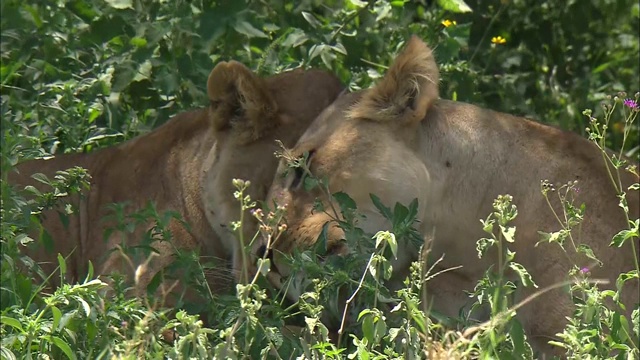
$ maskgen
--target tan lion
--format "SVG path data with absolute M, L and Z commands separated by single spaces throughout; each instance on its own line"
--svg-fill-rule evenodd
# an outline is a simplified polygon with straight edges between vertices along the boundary
M 515 243 L 508 246 L 517 253 L 515 259 L 529 270 L 540 289 L 565 281 L 572 263 L 589 268 L 592 278 L 610 280 L 609 288 L 615 288 L 616 275 L 636 268 L 631 241 L 621 249 L 608 246 L 613 236 L 628 225 L 599 149 L 590 141 L 572 133 L 525 119 L 480 108 L 472 105 L 439 99 L 439 72 L 431 51 L 422 41 L 414 37 L 397 57 L 382 80 L 373 88 L 341 96 L 317 118 L 290 152 L 296 157 L 309 152 L 308 165 L 313 176 L 328 179 L 331 193 L 343 191 L 352 197 L 366 218 L 358 224 L 369 233 L 391 228 L 370 201 L 370 193 L 376 194 L 387 206 L 399 202 L 407 205 L 415 198 L 419 199 L 418 228 L 423 235 L 432 236 L 431 254 L 435 259 L 445 255 L 437 269 L 461 268 L 438 275 L 427 284 L 434 309 L 452 316 L 470 299 L 462 290 L 473 290 L 475 283 L 496 259 L 497 253 L 490 253 L 478 260 L 475 241 L 486 236 L 479 221 L 492 212 L 492 202 L 500 194 L 512 194 L 519 213 L 513 224 L 517 227 Z M 302 187 L 304 171 L 289 171 L 287 176 L 282 176 L 288 166 L 282 161 L 267 198 L 287 205 L 286 222 L 289 230 L 275 243 L 273 271 L 269 273 L 270 279 L 277 287 L 291 272 L 281 254 L 314 243 L 329 217 L 325 212 L 313 211 L 315 198 L 321 198 L 328 210 L 327 200 L 317 188 L 308 193 Z M 540 239 L 539 230 L 549 232 L 562 229 L 541 194 L 542 178 L 558 184 L 578 180 L 577 206 L 584 202 L 587 210 L 581 228 L 572 233 L 577 242 L 588 245 L 604 264 L 601 268 L 566 244 L 567 255 L 555 244 L 536 244 Z M 564 327 L 573 307 L 568 293 L 564 287 L 543 294 L 517 311 L 535 349 L 547 354 L 558 353 L 560 349 L 546 344 Z M 393 263 L 396 283 L 402 280 L 409 264 L 418 258 L 418 249 L 408 244 L 400 244 L 398 259 Z M 328 230 L 328 250 L 334 253 L 344 253 L 343 231 L 335 225 Z M 638 280 L 627 282 L 622 301 L 632 309 L 638 303 Z M 637 191 L 629 191 L 627 195 L 632 220 L 638 218 L 639 200 Z M 620 178 L 623 189 L 638 181 L 638 177 L 625 171 Z M 529 290 L 517 294 L 517 302 L 532 294 Z M 300 294 L 290 288 L 288 295 L 295 300 Z M 638 250 L 638 239 L 634 239 L 636 255 Z
M 118 145 L 88 154 L 60 155 L 51 160 L 28 161 L 17 166 L 17 172 L 11 174 L 9 182 L 16 185 L 33 185 L 43 190 L 44 186 L 30 177 L 35 173 L 43 173 L 52 179 L 56 171 L 78 165 L 87 169 L 92 177 L 90 190 L 80 202 L 78 214 L 72 217 L 67 230 L 53 211 L 46 212 L 44 226 L 53 237 L 54 251 L 50 253 L 41 248 L 30 253 L 36 261 L 43 262 L 45 274 L 50 274 L 57 265 L 56 254 L 69 255 L 67 275 L 69 281 L 82 280 L 86 274 L 88 261 L 95 263 L 97 274 L 108 274 L 115 270 L 130 276 L 135 268 L 136 291 L 144 291 L 154 275 L 173 260 L 174 246 L 183 250 L 199 250 L 202 256 L 232 263 L 235 279 L 217 278 L 214 287 L 218 289 L 228 287 L 228 281 L 238 280 L 240 272 L 240 246 L 227 224 L 240 218 L 240 207 L 233 195 L 232 179 L 237 178 L 252 181 L 248 193 L 255 200 L 264 199 L 277 167 L 274 152 L 277 148 L 276 139 L 292 146 L 314 118 L 335 99 L 343 87 L 335 76 L 325 71 L 299 69 L 262 79 L 238 62 L 220 62 L 210 73 L 207 84 L 210 107 L 179 114 L 153 131 Z M 178 212 L 189 228 L 174 219 L 168 225 L 173 237 L 173 247 L 165 241 L 152 244 L 160 253 L 151 262 L 130 264 L 117 251 L 107 255 L 120 242 L 121 234 L 113 232 L 105 242 L 102 236 L 106 229 L 115 225 L 114 220 L 104 221 L 103 217 L 110 213 L 105 206 L 114 203 L 128 202 L 127 213 L 142 209 L 150 201 L 154 201 L 159 214 L 169 209 Z M 139 245 L 144 231 L 148 231 L 153 224 L 146 224 L 137 230 L 128 246 Z

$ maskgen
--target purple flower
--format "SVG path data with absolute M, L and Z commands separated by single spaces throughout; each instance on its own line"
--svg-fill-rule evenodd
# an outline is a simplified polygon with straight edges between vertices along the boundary
M 627 98 L 623 102 L 623 104 L 631 109 L 635 110 L 639 108 L 639 106 L 637 102 L 635 100 Z
M 584 267 L 580 269 L 580 271 L 582 274 L 586 274 L 589 273 L 589 269 L 588 267 Z

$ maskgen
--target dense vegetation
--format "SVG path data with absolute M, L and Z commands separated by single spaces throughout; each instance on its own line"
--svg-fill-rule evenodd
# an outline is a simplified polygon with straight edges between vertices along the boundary
M 153 129 L 180 111 L 206 105 L 205 84 L 210 70 L 220 60 L 236 59 L 264 76 L 300 66 L 331 69 L 352 89 L 366 88 L 379 78 L 409 35 L 415 33 L 433 46 L 442 72 L 441 96 L 532 118 L 586 135 L 606 131 L 607 137 L 593 139 L 638 160 L 640 152 L 637 117 L 640 51 L 639 44 L 640 6 L 634 1 L 441 0 L 433 1 L 386 0 L 308 1 L 272 0 L 259 1 L 33 0 L 3 0 L 1 7 L 2 207 L 1 358 L 28 358 L 46 354 L 51 358 L 139 358 L 281 357 L 352 358 L 405 358 L 427 352 L 434 354 L 448 349 L 459 356 L 528 357 L 528 346 L 520 328 L 512 322 L 465 334 L 454 332 L 445 319 L 429 319 L 421 309 L 421 269 L 417 264 L 405 290 L 393 295 L 400 299 L 393 314 L 383 313 L 375 307 L 379 283 L 374 270 L 361 285 L 360 319 L 349 328 L 354 334 L 341 340 L 339 348 L 332 346 L 319 322 L 320 306 L 332 305 L 320 293 L 337 285 L 327 280 L 349 274 L 358 281 L 370 256 L 336 274 L 317 266 L 306 270 L 318 279 L 297 311 L 285 307 L 256 286 L 242 287 L 224 297 L 210 298 L 208 327 L 183 311 L 171 316 L 140 299 L 129 299 L 121 286 L 107 302 L 101 296 L 105 284 L 91 276 L 80 284 L 65 284 L 51 296 L 40 289 L 40 280 L 18 269 L 17 264 L 30 262 L 21 252 L 27 230 L 37 225 L 40 210 L 52 206 L 59 194 L 80 190 L 87 178 L 77 168 L 49 181 L 53 189 L 28 201 L 5 180 L 17 162 L 56 154 L 91 151 L 120 142 Z M 586 281 L 574 285 L 589 294 L 595 314 L 585 325 L 578 315 L 562 336 L 561 346 L 575 359 L 593 358 L 638 356 L 638 318 L 611 323 L 596 287 Z M 416 236 L 409 230 L 415 216 L 409 203 L 391 210 L 379 207 L 393 219 L 395 236 Z M 496 201 L 495 222 L 509 222 L 510 197 Z M 286 322 L 308 327 L 307 337 L 289 334 L 282 326 Z M 178 342 L 164 342 L 159 335 L 166 329 L 176 329 Z M 379 233 L 381 243 L 393 247 L 394 236 Z M 162 219 L 150 209 L 141 209 L 142 218 Z M 626 238 L 637 242 L 638 220 Z M 339 199 L 348 213 L 356 207 L 346 199 Z M 582 112 L 592 108 L 596 123 Z M 369 253 L 383 254 L 372 242 Z M 201 265 L 191 257 L 186 257 L 196 269 Z M 46 232 L 34 241 L 46 242 Z M 386 266 L 381 255 L 376 266 Z

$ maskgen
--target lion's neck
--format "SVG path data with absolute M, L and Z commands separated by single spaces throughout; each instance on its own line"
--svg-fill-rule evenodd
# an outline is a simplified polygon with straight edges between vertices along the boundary
M 492 202 L 500 194 L 512 195 L 519 212 L 515 224 L 518 229 L 516 236 L 525 246 L 524 251 L 529 251 L 539 239 L 538 231 L 556 231 L 559 226 L 541 192 L 540 181 L 546 179 L 555 184 L 563 184 L 578 179 L 581 192 L 577 205 L 589 198 L 587 194 L 601 196 L 606 191 L 612 201 L 596 203 L 592 212 L 618 212 L 616 197 L 603 164 L 600 151 L 587 140 L 579 136 L 533 122 L 466 104 L 443 101 L 439 101 L 424 121 L 420 143 L 420 153 L 430 174 L 430 181 L 424 185 L 427 189 L 426 210 L 422 218 L 423 232 L 434 233 L 434 247 L 438 252 L 462 254 L 464 258 L 477 258 L 474 243 L 480 238 L 485 237 L 479 219 L 485 219 L 492 211 Z M 602 236 L 608 236 L 609 229 L 584 224 L 583 231 L 602 232 Z M 461 259 L 449 259 L 449 265 L 459 264 Z M 467 269 L 473 273 L 479 269 Z

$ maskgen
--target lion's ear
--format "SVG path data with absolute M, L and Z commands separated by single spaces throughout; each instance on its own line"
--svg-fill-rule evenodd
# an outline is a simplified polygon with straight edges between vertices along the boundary
M 349 116 L 353 118 L 362 118 L 381 122 L 396 121 L 416 123 L 422 120 L 430 107 L 439 97 L 439 71 L 431 49 L 421 40 L 417 36 L 412 36 L 405 48 L 396 58 L 384 77 L 378 84 L 364 94 L 362 98 L 349 112 Z
M 207 84 L 207 91 L 210 102 L 210 115 L 215 131 L 220 131 L 231 128 L 235 130 L 240 138 L 245 141 L 253 141 L 263 136 L 266 131 L 274 125 L 278 109 L 276 101 L 271 96 L 264 80 L 253 73 L 241 63 L 234 61 L 218 63 L 210 73 Z

